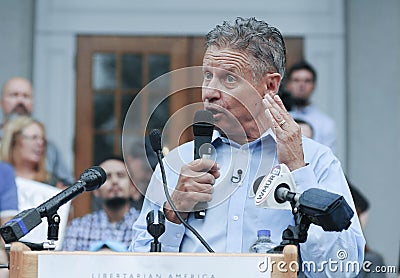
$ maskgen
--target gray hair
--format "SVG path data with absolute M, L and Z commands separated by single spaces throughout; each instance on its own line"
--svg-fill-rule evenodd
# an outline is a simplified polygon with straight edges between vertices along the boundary
M 263 21 L 256 20 L 254 17 L 245 19 L 238 16 L 233 25 L 225 20 L 222 25 L 218 25 L 206 35 L 206 46 L 228 47 L 234 50 L 239 50 L 244 51 L 250 55 L 253 77 L 257 80 L 269 72 L 278 72 L 283 78 L 286 66 L 286 50 L 284 41 L 280 31 L 276 28 Z

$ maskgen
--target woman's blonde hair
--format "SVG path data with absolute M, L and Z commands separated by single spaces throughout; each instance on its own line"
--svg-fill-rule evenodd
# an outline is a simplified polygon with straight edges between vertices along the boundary
M 8 122 L 5 126 L 3 136 L 1 140 L 0 152 L 0 156 L 1 160 L 9 163 L 15 167 L 14 149 L 16 145 L 17 136 L 21 135 L 23 130 L 27 127 L 33 124 L 37 124 L 42 130 L 44 135 L 44 139 L 46 143 L 45 126 L 40 122 L 30 117 L 26 116 L 20 116 Z M 46 169 L 46 148 L 45 146 L 43 157 L 35 169 L 36 171 L 34 178 L 35 181 L 46 182 L 49 178 L 49 174 Z

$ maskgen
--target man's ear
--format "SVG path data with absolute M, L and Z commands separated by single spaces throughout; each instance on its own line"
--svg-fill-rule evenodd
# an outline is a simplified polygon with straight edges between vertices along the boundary
M 267 92 L 271 97 L 277 93 L 279 89 L 280 84 L 282 79 L 281 75 L 278 73 L 268 73 L 265 77 L 266 94 Z

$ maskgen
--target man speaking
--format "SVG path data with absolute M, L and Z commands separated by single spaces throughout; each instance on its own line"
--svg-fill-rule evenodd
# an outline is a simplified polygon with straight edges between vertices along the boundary
M 207 243 L 217 252 L 236 253 L 248 252 L 249 248 L 256 240 L 258 229 L 270 229 L 273 242 L 280 243 L 282 232 L 290 225 L 295 225 L 292 211 L 255 207 L 253 184 L 258 177 L 268 174 L 274 166 L 281 163 L 287 165 L 294 179 L 298 193 L 311 188 L 320 188 L 343 196 L 355 212 L 354 204 L 339 162 L 329 148 L 302 136 L 299 127 L 286 110 L 280 99 L 276 94 L 285 71 L 285 45 L 280 31 L 265 22 L 250 18 L 237 18 L 234 23 L 225 22 L 209 32 L 206 37 L 207 48 L 203 60 L 202 98 L 205 110 L 212 113 L 215 129 L 211 142 L 215 152 L 214 157 L 193 160 L 194 142 L 186 143 L 170 152 L 164 159 L 167 183 L 172 192 L 172 200 L 182 217 L 202 235 Z M 140 217 L 133 227 L 134 235 L 130 249 L 135 252 L 149 252 L 152 238 L 147 229 L 145 216 L 150 210 L 159 209 L 166 213 L 165 232 L 159 239 L 163 252 L 207 252 L 205 248 L 191 231 L 187 230 L 172 210 L 165 198 L 154 198 L 153 193 L 162 191 L 162 177 L 158 165 L 149 186 Z M 338 260 L 337 254 L 344 249 L 347 253 L 345 260 L 362 263 L 365 242 L 358 220 L 355 215 L 349 228 L 341 232 L 325 232 L 318 226 L 310 225 L 308 240 L 300 245 L 300 256 L 303 261 L 312 261 L 321 267 L 327 259 Z M 197 203 L 207 202 L 206 216 L 202 219 L 194 218 Z M 334 273 L 324 268 L 325 276 L 355 276 L 355 273 Z M 308 272 L 307 275 L 321 277 L 321 273 Z

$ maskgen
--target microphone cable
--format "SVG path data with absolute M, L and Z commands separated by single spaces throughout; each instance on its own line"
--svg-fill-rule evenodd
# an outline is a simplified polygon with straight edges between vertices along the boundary
M 169 193 L 166 178 L 165 170 L 162 159 L 161 144 L 161 132 L 157 129 L 153 129 L 149 134 L 151 145 L 153 149 L 157 156 L 160 167 L 162 177 L 163 185 L 164 192 L 168 202 L 177 217 L 185 227 L 191 231 L 198 239 L 207 250 L 211 253 L 215 252 L 198 232 L 194 227 L 193 227 L 185 220 L 183 218 L 173 202 Z

